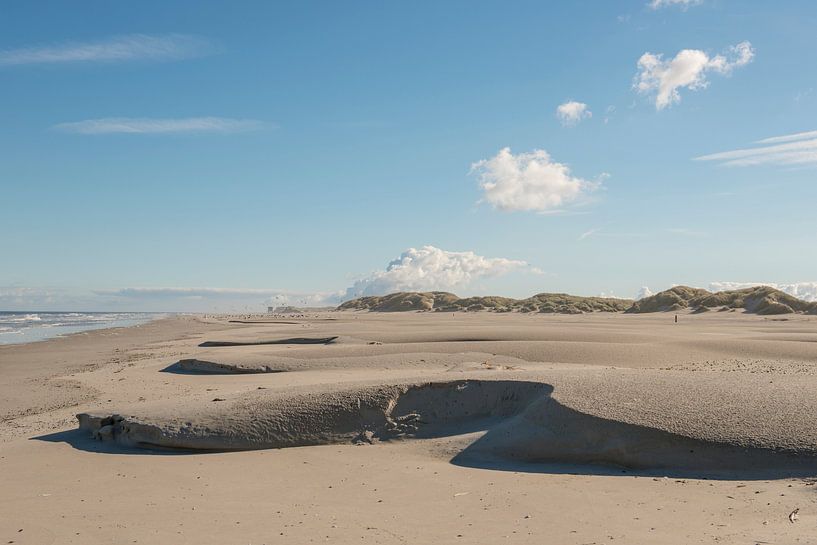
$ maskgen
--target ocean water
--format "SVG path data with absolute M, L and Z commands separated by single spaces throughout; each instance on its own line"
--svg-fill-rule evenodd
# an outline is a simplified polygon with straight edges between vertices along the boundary
M 117 313 L 95 312 L 24 312 L 0 311 L 0 345 L 5 344 L 27 343 L 84 331 L 116 327 L 130 326 L 148 322 L 164 315 L 153 313 Z

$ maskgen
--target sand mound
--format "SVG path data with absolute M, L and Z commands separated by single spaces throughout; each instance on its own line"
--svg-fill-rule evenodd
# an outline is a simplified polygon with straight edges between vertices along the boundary
M 541 383 L 509 381 L 464 381 L 380 386 L 341 391 L 328 391 L 315 395 L 298 395 L 268 398 L 265 392 L 256 392 L 228 406 L 205 412 L 195 411 L 196 420 L 167 415 L 140 416 L 78 414 L 79 427 L 100 439 L 112 439 L 125 446 L 177 448 L 201 450 L 238 450 L 274 448 L 346 442 L 362 436 L 389 438 L 418 432 L 421 427 L 426 435 L 444 425 L 460 423 L 466 420 L 499 415 L 506 416 L 519 411 L 537 394 L 551 391 L 550 386 Z
M 272 340 L 235 341 L 206 341 L 199 344 L 200 347 L 219 347 L 242 346 L 265 345 L 288 345 L 329 344 L 335 342 L 339 336 L 330 336 L 332 337 L 312 338 L 291 338 Z
M 392 352 L 365 355 L 358 352 L 347 354 L 327 354 L 322 357 L 305 357 L 300 353 L 275 351 L 259 347 L 247 346 L 228 350 L 216 349 L 206 350 L 178 361 L 163 369 L 164 372 L 175 373 L 216 375 L 294 372 L 337 369 L 341 370 L 368 369 L 374 372 L 389 369 L 399 369 L 405 371 L 420 369 L 449 370 L 504 370 L 521 368 L 526 364 L 525 360 L 509 356 L 473 351 L 459 351 L 455 353 L 441 353 L 405 350 L 401 345 L 400 358 L 396 360 Z
M 817 474 L 817 458 L 812 454 L 804 457 L 764 448 L 749 448 L 736 444 L 703 441 L 671 433 L 663 430 L 595 417 L 567 407 L 551 397 L 542 397 L 529 406 L 522 415 L 503 422 L 465 450 L 454 459 L 454 463 L 469 465 L 492 459 L 502 459 L 523 462 L 612 465 L 636 469 L 689 470 L 730 470 L 809 469 Z
M 640 313 L 674 311 L 686 309 L 692 309 L 697 312 L 704 312 L 709 309 L 718 308 L 722 310 L 743 309 L 747 312 L 765 315 L 787 314 L 796 312 L 801 313 L 817 314 L 817 304 L 803 301 L 769 286 L 760 286 L 742 289 L 712 293 L 703 289 L 678 286 L 635 302 L 626 312 L 631 313 Z
M 440 382 L 366 386 L 295 393 L 262 391 L 244 395 L 235 400 L 173 410 L 147 411 L 140 415 L 78 414 L 80 428 L 98 438 L 129 446 L 213 450 L 263 449 L 345 442 L 356 440 L 374 441 L 406 437 L 442 437 L 488 429 L 487 433 L 456 457 L 455 462 L 476 465 L 487 459 L 532 462 L 609 464 L 637 468 L 709 470 L 736 469 L 795 469 L 817 472 L 817 439 L 808 424 L 768 415 L 770 410 L 789 411 L 788 404 L 809 409 L 798 416 L 808 418 L 816 410 L 797 394 L 783 400 L 749 389 L 713 409 L 706 396 L 724 397 L 719 384 L 708 390 L 702 386 L 713 379 L 676 381 L 650 385 L 649 396 L 644 397 L 643 373 L 612 381 L 609 372 L 555 377 L 556 388 L 542 380 L 493 380 L 471 379 Z
M 284 372 L 288 370 L 277 368 L 267 365 L 248 365 L 241 363 L 223 363 L 195 358 L 181 359 L 176 363 L 165 369 L 166 371 L 191 373 L 196 374 L 247 374 L 270 373 Z
M 596 312 L 616 312 L 625 310 L 632 305 L 632 301 L 623 299 L 573 296 L 565 294 L 541 293 L 525 299 L 516 299 L 494 296 L 487 296 L 460 298 L 453 294 L 445 292 L 402 292 L 381 296 L 365 297 L 346 302 L 339 306 L 337 310 L 365 310 L 377 312 L 422 311 L 456 312 L 461 311 L 526 312 L 573 314 Z

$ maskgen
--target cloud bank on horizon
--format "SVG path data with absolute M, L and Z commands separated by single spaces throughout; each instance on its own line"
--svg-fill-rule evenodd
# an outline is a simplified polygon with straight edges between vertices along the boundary
M 60 44 L 28 47 L 13 49 L 0 50 L 0 66 L 14 66 L 38 64 L 105 62 L 109 63 L 133 61 L 175 61 L 202 56 L 212 51 L 212 46 L 205 40 L 199 37 L 185 34 L 170 34 L 158 36 L 142 34 L 130 34 L 93 42 L 68 42 Z
M 465 289 L 477 281 L 500 276 L 513 272 L 541 274 L 540 270 L 523 261 L 499 257 L 485 257 L 471 251 L 457 252 L 445 250 L 429 245 L 418 248 L 408 248 L 383 269 L 371 272 L 343 290 L 316 292 L 298 292 L 276 289 L 193 287 L 134 287 L 95 290 L 85 293 L 75 293 L 70 290 L 54 288 L 0 287 L 0 308 L 46 310 L 104 310 L 127 307 L 132 310 L 158 311 L 223 312 L 247 311 L 254 312 L 266 310 L 266 306 L 282 306 L 287 305 L 309 307 L 335 306 L 346 300 L 368 295 L 382 295 L 399 291 L 447 291 Z

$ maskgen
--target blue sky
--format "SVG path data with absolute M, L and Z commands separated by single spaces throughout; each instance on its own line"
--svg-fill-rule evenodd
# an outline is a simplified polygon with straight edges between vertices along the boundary
M 448 289 L 461 294 L 484 293 L 523 296 L 545 291 L 632 296 L 644 285 L 656 290 L 678 283 L 707 287 L 713 282 L 803 283 L 817 281 L 815 133 L 764 143 L 758 141 L 817 130 L 817 59 L 813 45 L 817 8 L 811 1 L 776 3 L 743 0 L 657 1 L 611 2 L 184 2 L 5 2 L 0 20 L 0 227 L 3 234 L 0 307 L 170 310 L 257 309 L 267 302 L 328 300 L 392 289 Z M 706 157 L 745 148 L 750 152 Z

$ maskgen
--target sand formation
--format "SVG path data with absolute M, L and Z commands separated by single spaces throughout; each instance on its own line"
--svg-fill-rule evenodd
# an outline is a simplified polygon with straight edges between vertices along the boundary
M 151 412 L 149 408 L 134 414 L 79 414 L 80 429 L 102 440 L 111 440 L 128 447 L 204 450 L 245 450 L 341 443 L 454 436 L 483 429 L 488 433 L 464 448 L 452 461 L 465 465 L 487 465 L 500 462 L 519 462 L 611 465 L 639 469 L 706 470 L 775 470 L 813 473 L 817 464 L 817 438 L 808 424 L 817 414 L 809 414 L 799 423 L 786 422 L 786 409 L 812 411 L 814 404 L 798 405 L 802 397 L 792 389 L 792 397 L 782 403 L 771 394 L 759 395 L 747 389 L 727 395 L 727 401 L 697 407 L 697 400 L 724 396 L 718 384 L 706 386 L 709 379 L 692 380 L 679 374 L 671 387 L 656 395 L 646 395 L 644 388 L 650 384 L 650 377 L 604 372 L 583 372 L 519 377 L 512 380 L 482 377 L 444 381 L 374 385 L 282 393 L 258 391 L 245 394 L 231 401 L 192 406 L 170 413 Z M 771 426 L 765 411 L 772 407 L 780 411 Z M 690 412 L 689 395 L 696 395 L 694 412 Z M 640 400 L 638 410 L 632 410 L 633 398 Z M 740 406 L 740 416 L 732 411 Z
M 566 294 L 541 293 L 525 299 L 517 299 L 494 296 L 480 296 L 461 298 L 449 292 L 400 292 L 382 296 L 368 296 L 348 301 L 339 306 L 337 310 L 364 310 L 377 312 L 430 311 L 450 312 L 471 311 L 576 314 L 595 312 L 615 312 L 642 313 L 676 311 L 689 309 L 700 312 L 716 309 L 724 311 L 742 309 L 747 312 L 765 315 L 796 313 L 817 314 L 817 302 L 806 302 L 769 286 L 761 286 L 713 293 L 703 289 L 684 286 L 677 286 L 637 301 L 626 299 L 575 296 Z
M 590 312 L 615 312 L 627 310 L 632 304 L 633 300 L 611 298 L 574 296 L 566 294 L 541 293 L 525 299 L 517 299 L 495 296 L 480 296 L 461 298 L 449 292 L 400 292 L 382 296 L 368 296 L 348 301 L 339 306 L 337 310 L 366 310 L 378 312 L 425 311 L 454 312 L 459 311 L 479 311 L 508 312 L 578 314 Z
M 291 345 L 314 344 L 329 344 L 335 342 L 339 336 L 330 336 L 332 337 L 310 338 L 304 337 L 264 340 L 232 341 L 206 341 L 201 343 L 199 347 L 219 347 L 242 346 L 275 345 Z
M 746 312 L 767 315 L 798 313 L 817 314 L 817 303 L 804 301 L 769 286 L 760 286 L 713 293 L 703 289 L 684 286 L 677 286 L 637 301 L 626 311 L 630 313 L 661 312 L 691 309 L 697 312 L 703 312 L 714 309 L 725 311 L 742 309 Z
M 217 451 L 250 450 L 316 445 L 428 440 L 446 443 L 445 458 L 463 466 L 484 467 L 521 463 L 599 464 L 648 470 L 777 472 L 817 475 L 817 407 L 812 394 L 817 383 L 814 365 L 814 330 L 808 317 L 800 317 L 784 326 L 745 315 L 710 313 L 687 321 L 689 327 L 675 327 L 670 319 L 643 317 L 636 319 L 589 314 L 568 318 L 488 313 L 446 315 L 434 312 L 361 315 L 340 313 L 288 323 L 272 322 L 228 323 L 193 341 L 174 364 L 153 369 L 173 373 L 152 379 L 163 386 L 177 383 L 187 394 L 78 414 L 80 427 L 86 435 L 127 447 Z M 763 365 L 737 366 L 723 360 L 730 355 L 745 364 L 747 357 L 759 359 Z M 764 329 L 736 327 L 746 322 L 767 324 Z M 756 310 L 751 297 L 742 298 L 748 310 Z

